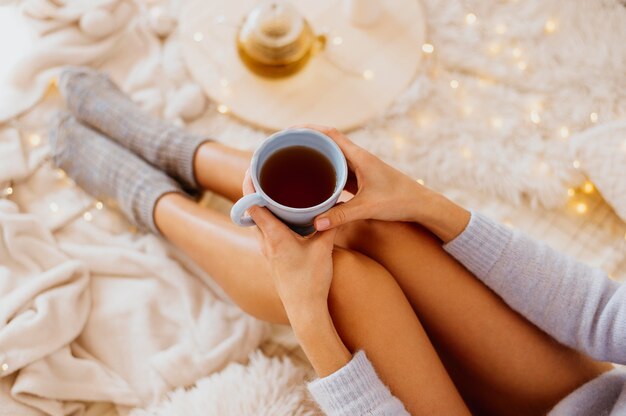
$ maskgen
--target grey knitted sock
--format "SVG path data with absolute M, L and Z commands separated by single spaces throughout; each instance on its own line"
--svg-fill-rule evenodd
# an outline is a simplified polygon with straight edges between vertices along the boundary
M 199 189 L 194 173 L 193 160 L 198 147 L 204 142 L 209 141 L 206 137 L 191 134 L 172 124 L 147 114 L 138 107 L 124 94 L 117 87 L 106 74 L 86 67 L 68 67 L 61 72 L 59 85 L 68 107 L 77 119 L 92 126 L 179 181 L 186 188 L 190 190 Z
M 167 175 L 153 167 L 131 152 L 74 119 L 70 114 L 64 114 L 57 118 L 50 132 L 50 142 L 54 162 L 87 192 L 98 198 L 111 198 L 116 200 L 123 213 L 135 224 L 143 230 L 147 229 L 159 235 L 153 216 L 153 210 L 159 198 L 165 194 L 173 192 L 183 193 L 178 184 Z

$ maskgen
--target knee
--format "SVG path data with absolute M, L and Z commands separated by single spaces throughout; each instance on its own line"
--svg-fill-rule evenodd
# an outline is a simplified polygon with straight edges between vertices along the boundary
M 358 252 L 352 250 L 336 247 L 333 253 L 333 279 L 331 287 L 331 291 L 343 291 L 347 289 L 354 289 L 358 287 L 370 285 L 375 280 L 374 275 L 384 274 L 384 268 L 379 264 L 370 258 Z
M 334 266 L 333 273 L 333 278 L 330 289 L 328 302 L 332 312 L 343 308 L 361 306 L 374 303 L 376 298 L 383 296 L 390 290 L 395 290 L 397 284 L 388 271 L 380 264 L 368 257 L 357 252 L 340 248 L 336 248 L 333 255 Z

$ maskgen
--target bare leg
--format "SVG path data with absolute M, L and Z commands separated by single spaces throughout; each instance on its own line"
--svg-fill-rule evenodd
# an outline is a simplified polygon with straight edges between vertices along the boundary
M 573 389 L 610 368 L 607 364 L 597 363 L 585 356 L 560 345 L 512 310 L 499 298 L 445 252 L 436 238 L 418 226 L 396 223 L 362 222 L 345 228 L 340 235 L 345 246 L 358 251 L 382 264 L 394 276 L 420 318 L 464 398 L 480 414 L 523 414 L 544 413 Z M 212 162 L 212 169 L 237 180 L 226 182 L 209 176 L 219 174 L 206 169 L 198 175 L 202 183 L 233 199 L 241 196 L 240 184 L 251 153 L 226 150 L 228 163 L 220 163 L 223 148 L 206 146 L 204 156 L 196 159 L 198 167 Z
M 203 188 L 213 191 L 233 201 L 235 201 L 242 196 L 242 185 L 245 172 L 249 165 L 252 153 L 246 151 L 238 150 L 216 142 L 206 142 L 199 147 L 196 153 L 194 161 L 194 170 L 197 181 Z
M 365 256 L 338 248 L 334 255 L 334 276 L 329 297 L 329 304 L 334 322 L 341 337 L 351 351 L 364 349 L 386 383 L 413 414 L 467 414 L 466 408 L 405 296 L 391 275 L 381 266 Z M 156 223 L 166 238 L 183 250 L 214 278 L 241 308 L 260 319 L 281 323 L 288 323 L 280 300 L 275 291 L 267 265 L 251 229 L 237 227 L 224 215 L 204 209 L 179 194 L 169 194 L 160 199 L 155 210 Z
M 572 390 L 611 368 L 559 344 L 510 308 L 497 296 L 443 250 L 439 241 L 421 227 L 410 224 L 370 221 L 353 224 L 343 233 L 345 246 L 359 251 L 383 265 L 395 278 L 415 310 L 463 397 L 478 414 L 544 414 Z

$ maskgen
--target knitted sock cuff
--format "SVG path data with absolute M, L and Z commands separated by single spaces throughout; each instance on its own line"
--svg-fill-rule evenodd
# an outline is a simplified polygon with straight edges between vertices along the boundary
M 185 189 L 196 190 L 200 188 L 196 176 L 194 166 L 195 155 L 201 145 L 212 140 L 203 136 L 191 135 L 186 134 L 180 141 L 177 146 L 173 146 L 169 149 L 174 153 L 170 155 L 175 165 L 179 167 L 178 176 L 179 174 L 179 180 Z
M 135 210 L 132 217 L 135 221 L 135 222 L 142 231 L 150 231 L 157 235 L 163 236 L 155 221 L 155 211 L 158 201 L 164 196 L 171 193 L 177 193 L 184 196 L 188 195 L 178 187 L 171 183 L 165 182 L 155 182 L 146 188 L 146 194 L 144 198 L 142 198 L 142 203 L 135 206 Z

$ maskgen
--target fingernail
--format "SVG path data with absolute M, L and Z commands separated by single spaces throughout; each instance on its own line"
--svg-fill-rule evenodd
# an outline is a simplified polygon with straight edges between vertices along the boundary
M 315 227 L 318 231 L 322 231 L 327 230 L 330 226 L 330 220 L 327 218 L 320 218 L 315 221 Z

